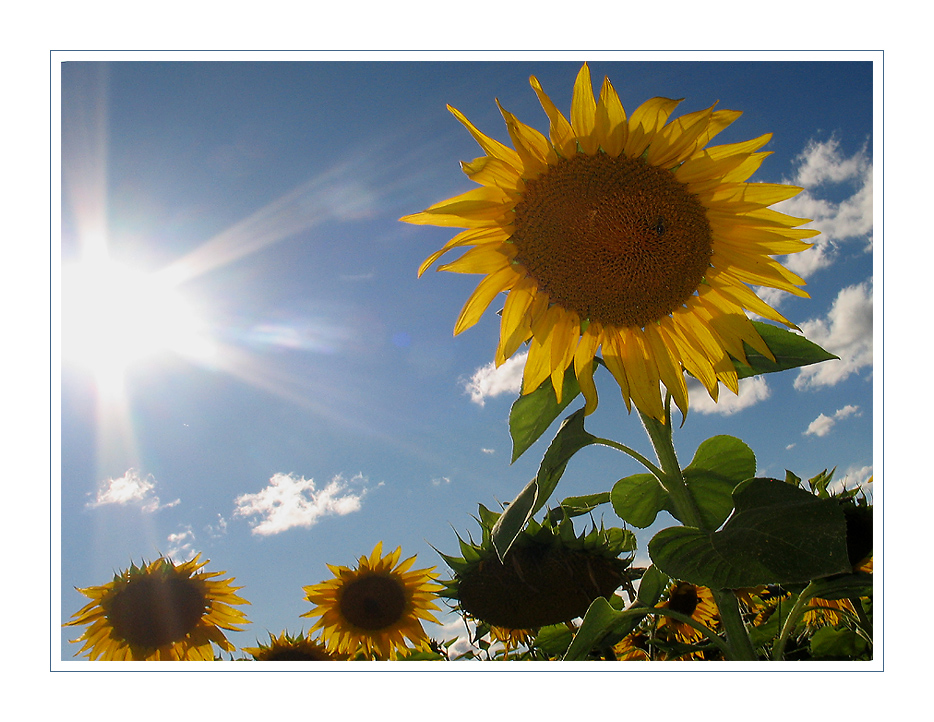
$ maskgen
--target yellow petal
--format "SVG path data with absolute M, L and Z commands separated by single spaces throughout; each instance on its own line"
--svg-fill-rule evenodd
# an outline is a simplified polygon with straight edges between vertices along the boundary
M 660 334 L 658 326 L 654 324 L 648 324 L 644 330 L 644 336 L 651 354 L 657 366 L 661 380 L 671 394 L 682 414 L 686 415 L 688 407 L 688 394 L 681 365 L 673 356 L 671 347 L 667 344 L 665 338 Z
M 487 244 L 472 248 L 465 253 L 457 260 L 439 267 L 438 271 L 475 274 L 487 274 L 492 273 L 511 263 L 511 259 L 518 252 L 513 244 Z
M 594 134 L 600 145 L 606 153 L 614 157 L 618 157 L 622 151 L 628 134 L 628 129 L 625 112 L 617 93 L 608 78 L 605 77 L 595 112 L 595 125 Z
M 534 300 L 536 289 L 536 284 L 533 279 L 526 277 L 521 279 L 509 293 L 505 301 L 501 321 L 500 339 L 496 355 L 496 365 L 502 365 L 531 335 L 531 327 L 528 312 Z
M 577 142 L 571 125 L 543 90 L 541 84 L 535 76 L 530 76 L 530 83 L 550 121 L 549 136 L 553 145 L 562 156 L 569 157 L 577 153 Z
M 518 170 L 521 168 L 521 162 L 516 151 L 489 137 L 478 130 L 461 112 L 449 105 L 446 107 L 468 130 L 484 151 L 489 155 L 499 159 L 511 165 Z
M 596 104 L 594 98 L 589 68 L 585 62 L 576 78 L 573 91 L 571 110 L 571 124 L 583 152 L 590 155 L 595 154 L 598 146 L 597 141 L 593 136 L 594 129 Z
M 469 229 L 458 234 L 450 240 L 440 249 L 427 258 L 421 265 L 418 271 L 419 277 L 436 261 L 445 253 L 454 248 L 472 245 L 481 245 L 498 244 L 507 240 L 509 236 L 501 227 L 494 227 Z
M 518 276 L 511 266 L 507 266 L 484 278 L 478 285 L 465 304 L 455 325 L 454 335 L 457 335 L 476 324 L 495 296 L 502 291 L 507 290 L 518 281 Z
M 582 332 L 580 340 L 574 354 L 574 362 L 575 374 L 585 399 L 585 415 L 591 415 L 596 409 L 598 401 L 596 388 L 593 379 L 595 365 L 593 362 L 600 343 L 600 326 L 595 322 L 591 322 L 587 328 Z

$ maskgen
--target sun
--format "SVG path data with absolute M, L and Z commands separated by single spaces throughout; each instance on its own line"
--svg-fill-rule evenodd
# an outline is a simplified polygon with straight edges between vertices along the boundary
M 206 324 L 196 305 L 168 278 L 158 273 L 147 273 L 105 257 L 84 260 L 64 266 L 62 270 L 62 361 L 79 366 L 93 375 L 99 387 L 106 388 L 123 383 L 127 369 L 140 361 L 169 353 L 202 363 L 210 360 L 213 350 Z

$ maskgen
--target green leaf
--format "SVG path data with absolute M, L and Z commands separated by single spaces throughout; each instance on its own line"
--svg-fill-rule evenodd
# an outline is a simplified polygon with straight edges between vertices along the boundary
M 872 596 L 873 592 L 873 575 L 865 572 L 850 573 L 829 577 L 815 581 L 809 588 L 812 596 L 821 599 L 833 600 Z
M 748 364 L 732 359 L 739 379 L 764 373 L 772 373 L 839 358 L 799 334 L 783 328 L 762 322 L 752 321 L 754 327 L 775 357 L 774 362 L 744 343 Z
M 617 515 L 626 522 L 640 528 L 646 528 L 654 522 L 659 511 L 663 509 L 668 498 L 667 493 L 653 474 L 642 473 L 623 478 L 615 484 L 610 494 L 610 499 Z
M 492 531 L 492 542 L 501 560 L 506 553 L 522 529 L 537 511 L 542 508 L 552 494 L 570 459 L 575 453 L 586 446 L 601 441 L 584 429 L 584 409 L 582 408 L 565 419 L 544 455 L 537 476 L 524 487 L 499 518 Z
M 756 456 L 744 442 L 732 436 L 720 435 L 706 440 L 699 446 L 690 465 L 684 469 L 684 478 L 699 510 L 706 529 L 716 529 L 726 520 L 733 508 L 732 492 L 739 483 L 756 475 Z
M 810 649 L 813 659 L 853 659 L 862 655 L 867 651 L 868 646 L 866 641 L 854 631 L 848 628 L 836 629 L 825 625 L 816 631 L 810 640 Z
M 843 512 L 834 501 L 820 499 L 807 492 L 775 479 L 752 478 L 742 483 L 733 491 L 734 513 L 720 531 L 710 533 L 691 527 L 674 527 L 659 532 L 649 543 L 649 552 L 654 564 L 671 577 L 715 589 L 731 589 L 768 584 L 786 584 L 803 582 L 849 571 L 846 544 L 846 524 Z
M 654 607 L 658 602 L 668 585 L 669 577 L 658 569 L 655 565 L 650 565 L 643 574 L 640 583 L 637 600 L 649 607 Z
M 563 500 L 558 507 L 550 511 L 548 517 L 551 522 L 556 524 L 566 518 L 570 518 L 582 515 L 591 512 L 598 506 L 610 501 L 610 492 L 601 492 L 599 493 L 582 496 L 568 497 Z
M 559 405 L 550 376 L 536 390 L 519 397 L 512 405 L 509 416 L 509 428 L 513 443 L 511 463 L 516 461 L 547 429 L 562 412 L 580 393 L 580 387 L 572 365 L 566 370 L 564 378 L 561 403 Z
M 540 629 L 534 640 L 534 646 L 550 656 L 559 656 L 564 654 L 568 648 L 572 640 L 572 631 L 564 624 L 545 626 Z
M 605 598 L 597 597 L 591 604 L 586 613 L 579 628 L 564 657 L 565 661 L 586 659 L 591 649 L 611 631 L 618 625 L 620 613 L 615 610 Z

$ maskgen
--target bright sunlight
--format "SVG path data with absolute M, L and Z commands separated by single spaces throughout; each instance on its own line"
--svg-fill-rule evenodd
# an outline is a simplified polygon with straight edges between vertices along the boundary
M 122 387 L 126 371 L 134 363 L 169 352 L 200 363 L 209 362 L 214 351 L 204 323 L 194 306 L 175 285 L 159 274 L 145 273 L 108 258 L 83 261 L 63 267 L 62 290 L 62 348 L 64 360 L 82 367 L 94 376 L 99 392 Z

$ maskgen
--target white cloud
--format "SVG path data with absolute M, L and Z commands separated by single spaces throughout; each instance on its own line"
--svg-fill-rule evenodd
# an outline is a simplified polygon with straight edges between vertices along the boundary
M 440 477 L 432 478 L 431 483 L 432 485 L 437 487 L 438 486 L 446 485 L 451 483 L 451 478 L 444 476 Z
M 873 226 L 873 166 L 865 146 L 851 156 L 842 156 L 837 139 L 833 137 L 824 142 L 811 140 L 797 159 L 798 167 L 790 182 L 805 189 L 801 194 L 773 206 L 778 210 L 793 216 L 813 219 L 806 227 L 816 228 L 822 234 L 808 241 L 815 245 L 807 251 L 782 257 L 781 262 L 789 269 L 805 278 L 834 262 L 839 242 L 860 238 L 867 239 L 866 251 L 870 251 Z M 849 185 L 849 194 L 840 201 L 833 201 L 823 197 L 828 186 Z M 782 294 L 768 290 L 766 301 L 774 304 Z M 839 196 L 839 189 L 834 187 L 833 192 Z
M 268 485 L 257 494 L 243 494 L 235 499 L 235 515 L 243 517 L 261 516 L 261 522 L 251 522 L 252 533 L 265 536 L 279 533 L 295 527 L 311 528 L 322 516 L 335 515 L 341 516 L 360 510 L 365 488 L 358 493 L 347 492 L 349 484 L 339 473 L 323 489 L 318 490 L 313 480 L 277 472 L 270 480 Z M 350 481 L 356 483 L 366 482 L 363 476 L 358 474 Z
M 828 416 L 822 413 L 813 421 L 809 425 L 804 435 L 814 435 L 821 437 L 828 434 L 838 421 L 854 414 L 858 414 L 859 406 L 847 405 L 836 411 L 832 416 Z
M 482 453 L 490 455 L 495 454 L 495 449 L 489 448 L 481 448 Z
M 721 385 L 718 402 L 714 402 L 700 382 L 692 378 L 687 379 L 689 395 L 689 409 L 696 411 L 701 414 L 731 415 L 766 399 L 770 396 L 770 390 L 765 379 L 761 376 L 739 379 L 739 394 L 735 395 Z
M 862 283 L 844 288 L 839 292 L 826 319 L 813 319 L 800 324 L 801 330 L 807 338 L 840 358 L 802 368 L 794 382 L 795 388 L 801 389 L 834 385 L 863 368 L 873 366 L 873 288 L 871 279 Z
M 157 482 L 150 473 L 144 479 L 136 469 L 131 468 L 121 477 L 107 479 L 99 483 L 95 501 L 87 503 L 89 507 L 96 507 L 114 504 L 124 506 L 129 505 L 138 506 L 142 511 L 151 513 L 163 508 L 171 507 L 181 503 L 179 499 L 163 505 L 154 491 Z
M 870 480 L 873 476 L 873 465 L 868 465 L 859 467 L 854 465 L 848 468 L 842 477 L 836 479 L 829 485 L 828 490 L 834 494 L 838 494 L 846 489 L 860 488 L 866 495 L 871 497 L 873 484 Z
M 184 531 L 177 533 L 169 534 L 167 540 L 170 545 L 164 555 L 177 563 L 183 563 L 193 558 L 197 554 L 193 547 L 195 536 L 190 526 L 187 526 Z
M 470 395 L 472 401 L 483 407 L 487 398 L 493 397 L 508 393 L 517 394 L 521 389 L 522 376 L 527 353 L 521 353 L 513 356 L 498 368 L 492 362 L 480 368 L 464 383 L 465 389 Z

